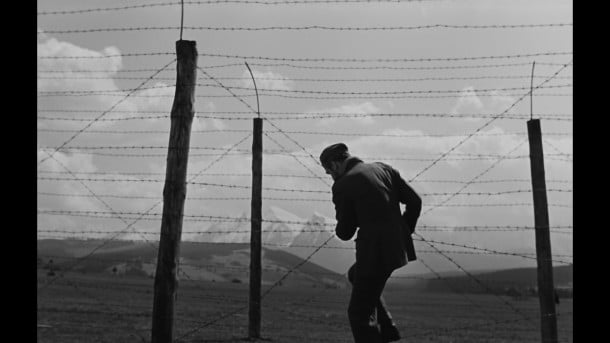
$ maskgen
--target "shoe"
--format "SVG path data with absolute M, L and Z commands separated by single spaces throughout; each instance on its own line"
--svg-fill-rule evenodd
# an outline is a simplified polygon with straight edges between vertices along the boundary
M 397 341 L 401 339 L 398 329 L 397 329 L 395 325 L 387 326 L 381 329 L 382 341 L 383 343 Z

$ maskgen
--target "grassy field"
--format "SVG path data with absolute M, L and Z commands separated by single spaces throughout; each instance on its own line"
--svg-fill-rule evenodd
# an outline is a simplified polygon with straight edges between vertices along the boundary
M 150 342 L 153 290 L 153 279 L 96 274 L 75 274 L 68 273 L 38 291 L 37 299 L 38 313 L 38 343 L 56 342 Z M 538 298 L 515 299 L 490 295 L 424 293 L 398 289 L 386 289 L 385 298 L 404 338 L 401 342 L 492 342 L 540 342 Z M 313 287 L 281 286 L 276 288 L 263 299 L 261 335 L 273 342 L 352 342 L 346 311 L 350 290 Z M 181 342 L 243 342 L 248 330 L 248 284 L 228 283 L 180 280 L 173 336 Z M 572 299 L 562 299 L 561 304 L 557 305 L 559 342 L 573 342 Z M 41 269 L 38 279 L 39 287 L 51 278 Z

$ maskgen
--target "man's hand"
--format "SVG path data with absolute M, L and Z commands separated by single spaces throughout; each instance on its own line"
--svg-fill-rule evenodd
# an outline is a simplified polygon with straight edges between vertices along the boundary
M 414 233 L 415 229 L 415 225 L 414 225 L 417 219 L 413 220 L 414 219 L 410 217 L 408 212 L 409 211 L 405 210 L 402 216 L 402 218 L 407 228 L 407 232 L 409 235 Z

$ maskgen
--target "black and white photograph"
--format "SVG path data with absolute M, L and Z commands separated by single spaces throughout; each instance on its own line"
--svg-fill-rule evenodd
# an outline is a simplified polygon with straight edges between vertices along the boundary
M 176 1 L 152 0 L 48 0 L 36 2 L 36 119 L 35 124 L 36 336 L 39 343 L 202 343 L 206 342 L 345 343 L 573 343 L 573 14 L 572 0 L 228 0 Z

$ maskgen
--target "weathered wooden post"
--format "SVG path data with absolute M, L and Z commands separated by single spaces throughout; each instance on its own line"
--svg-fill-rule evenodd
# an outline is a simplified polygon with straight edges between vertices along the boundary
M 251 211 L 251 233 L 250 256 L 249 311 L 248 339 L 255 339 L 261 338 L 260 334 L 261 320 L 261 283 L 262 279 L 261 274 L 262 265 L 261 256 L 262 244 L 261 233 L 262 211 L 262 120 L 260 117 L 260 107 L 255 79 L 251 69 L 246 61 L 246 65 L 252 78 L 257 98 L 257 110 L 258 118 L 253 118 L 252 171 L 252 188 Z
M 164 199 L 160 239 L 154 288 L 153 318 L 151 343 L 171 343 L 173 335 L 174 311 L 174 304 L 177 297 L 176 291 L 178 284 L 177 275 L 184 208 L 186 193 L 186 181 L 190 136 L 194 110 L 197 58 L 196 41 L 178 40 L 176 44 L 177 56 L 177 77 L 174 101 L 171 113 L 171 123 L 163 198 Z
M 547 343 L 554 343 L 558 342 L 554 292 L 552 257 L 550 240 L 548 208 L 546 191 L 542 141 L 541 134 L 540 119 L 533 119 L 527 122 L 530 151 L 530 163 L 531 169 L 535 224 L 535 232 L 537 263 L 538 289 L 541 315 L 541 330 L 542 342 Z
M 253 118 L 253 124 L 254 132 L 252 150 L 253 150 L 252 171 L 252 189 L 251 212 L 251 235 L 250 278 L 249 313 L 249 338 L 252 339 L 260 338 L 261 314 L 261 247 L 262 197 L 262 118 Z

